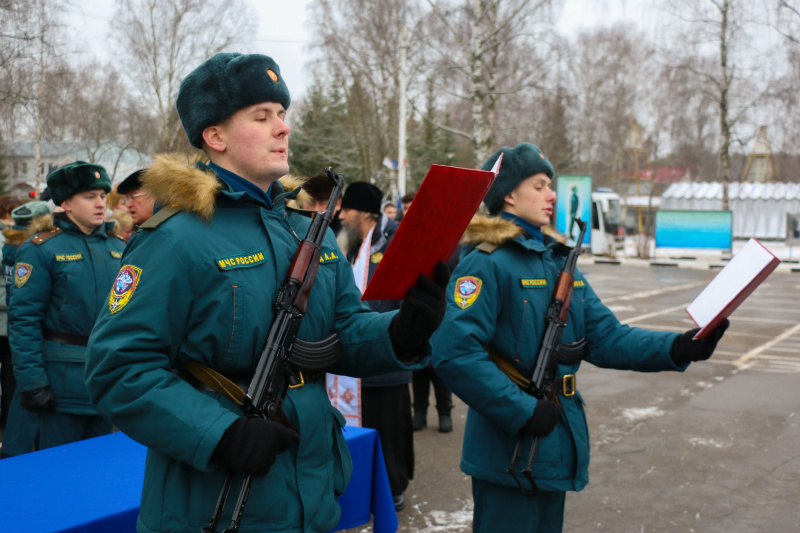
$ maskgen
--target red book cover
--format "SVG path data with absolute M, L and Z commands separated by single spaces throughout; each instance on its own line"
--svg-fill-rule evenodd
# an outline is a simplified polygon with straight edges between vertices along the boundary
M 420 274 L 425 274 L 432 278 L 435 265 L 439 262 L 448 260 L 497 175 L 502 159 L 502 154 L 493 169 L 488 171 L 437 165 L 432 165 L 403 220 L 388 247 L 363 295 L 361 300 L 389 300 L 404 299 L 409 288 L 415 284 Z
M 781 261 L 756 239 L 750 239 L 688 307 L 686 311 L 701 330 L 695 335 L 696 339 L 708 337 L 725 319 L 729 317 L 750 294 L 772 273 Z

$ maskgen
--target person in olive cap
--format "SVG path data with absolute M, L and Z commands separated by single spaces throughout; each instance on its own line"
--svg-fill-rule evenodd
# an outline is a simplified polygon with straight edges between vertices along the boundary
M 159 155 L 140 179 L 160 209 L 132 236 L 110 296 L 91 334 L 86 380 L 94 405 L 123 431 L 149 448 L 137 528 L 138 532 L 189 532 L 209 523 L 228 471 L 255 476 L 249 501 L 242 518 L 241 531 L 327 531 L 335 526 L 341 514 L 335 498 L 343 492 L 353 468 L 341 430 L 344 417 L 329 404 L 323 372 L 307 371 L 302 385 L 290 390 L 281 404 L 288 424 L 245 416 L 235 397 L 191 377 L 200 369 L 247 389 L 265 343 L 277 291 L 310 224 L 308 215 L 285 207 L 300 189 L 288 193 L 278 178 L 288 174 L 288 126 L 284 120 L 290 103 L 289 92 L 278 65 L 268 56 L 219 53 L 183 78 L 175 106 L 191 145 L 203 150 L 210 162 L 194 164 L 181 158 Z M 316 342 L 335 332 L 343 348 L 342 358 L 330 371 L 359 377 L 421 366 L 430 354 L 429 338 L 444 313 L 444 279 L 422 277 L 398 313 L 374 314 L 361 300 L 348 263 L 342 260 L 332 232 L 327 232 L 316 279 L 297 338 Z M 232 496 L 223 519 L 227 521 L 236 500 Z
M 390 485 L 396 509 L 401 510 L 405 505 L 405 491 L 414 472 L 414 449 L 411 419 L 411 400 L 408 386 L 413 376 L 410 370 L 399 370 L 394 372 L 361 379 L 361 394 L 362 426 L 376 429 L 379 433 Z M 354 182 L 349 185 L 342 200 L 342 206 L 338 216 L 342 223 L 342 235 L 346 235 L 348 261 L 352 264 L 356 284 L 363 293 L 372 278 L 400 224 L 381 212 L 382 190 L 367 182 Z M 402 301 L 394 300 L 366 301 L 372 310 L 382 313 L 398 309 Z
M 88 337 L 99 311 L 105 303 L 120 263 L 124 243 L 113 235 L 111 225 L 105 223 L 105 197 L 111 186 L 107 172 L 99 165 L 79 161 L 57 168 L 47 176 L 47 183 L 53 202 L 65 211 L 52 216 L 39 216 L 31 226 L 32 237 L 23 242 L 17 249 L 13 273 L 14 281 L 9 304 L 9 331 L 16 377 L 22 407 L 39 415 L 40 449 L 47 448 L 105 434 L 111 432 L 111 423 L 97 413 L 90 401 L 83 377 Z
M 127 177 L 117 186 L 117 193 L 125 197 L 125 205 L 133 220 L 134 227 L 138 227 L 148 220 L 153 215 L 154 207 L 154 199 L 143 187 L 141 181 L 141 177 L 146 169 L 141 169 L 134 172 Z
M 474 505 L 473 532 L 561 532 L 566 491 L 580 491 L 588 484 L 589 438 L 579 381 L 574 378 L 584 360 L 599 367 L 649 372 L 685 370 L 691 362 L 709 359 L 728 325 L 727 321 L 707 339 L 692 340 L 698 329 L 682 333 L 651 331 L 622 324 L 597 296 L 580 270 L 574 272 L 574 291 L 561 343 L 572 348 L 559 355 L 556 384 L 542 400 L 526 392 L 525 383 L 533 374 L 549 304 L 569 248 L 543 233 L 551 223 L 556 195 L 550 185 L 555 171 L 546 156 L 531 143 L 498 149 L 481 167 L 489 171 L 502 153 L 503 158 L 499 173 L 484 201 L 490 216 L 476 216 L 465 234 L 462 256 L 449 284 L 447 310 L 443 323 L 433 338 L 434 364 L 441 377 L 469 407 L 460 468 L 472 478 Z M 528 493 L 534 489 L 522 474 L 534 437 L 541 438 L 531 474 L 540 492 L 534 498 L 523 494 L 508 469 L 518 438 L 523 442 L 514 474 Z

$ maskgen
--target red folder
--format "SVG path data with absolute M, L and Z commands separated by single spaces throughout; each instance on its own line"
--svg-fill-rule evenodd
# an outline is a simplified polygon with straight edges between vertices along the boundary
M 404 299 L 409 288 L 415 285 L 420 274 L 425 274 L 432 278 L 435 265 L 440 261 L 448 260 L 497 175 L 502 158 L 502 153 L 493 169 L 486 171 L 438 165 L 432 165 L 402 222 L 379 264 L 363 295 L 362 300 L 389 300 Z

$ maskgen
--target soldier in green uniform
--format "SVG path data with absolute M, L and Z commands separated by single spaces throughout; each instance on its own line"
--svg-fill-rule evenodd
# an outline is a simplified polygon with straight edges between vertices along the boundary
M 256 475 L 242 522 L 242 531 L 327 531 L 336 525 L 341 513 L 335 498 L 344 491 L 353 466 L 342 434 L 343 416 L 329 404 L 323 372 L 304 373 L 303 385 L 290 389 L 281 405 L 291 428 L 269 419 L 244 417 L 239 404 L 219 390 L 193 382 L 186 372 L 215 371 L 246 389 L 264 345 L 273 316 L 272 305 L 293 257 L 310 224 L 310 218 L 285 206 L 300 190 L 288 192 L 278 179 L 288 173 L 288 126 L 284 120 L 290 97 L 277 64 L 268 56 L 225 53 L 212 57 L 183 79 L 177 100 L 178 112 L 191 145 L 203 149 L 211 163 L 194 165 L 180 158 L 159 155 L 142 177 L 143 186 L 162 208 L 130 239 L 116 282 L 90 340 L 86 379 L 94 404 L 123 431 L 149 448 L 137 531 L 141 533 L 198 531 L 209 522 L 227 472 Z M 444 313 L 444 279 L 421 278 L 398 311 L 378 315 L 361 302 L 351 269 L 338 248 L 332 231 L 326 232 L 321 260 L 298 338 L 316 342 L 335 332 L 343 348 L 343 357 L 329 371 L 358 377 L 421 367 L 430 353 L 429 338 Z M 230 497 L 223 518 L 227 520 L 236 501 Z M 234 477 L 234 488 L 239 486 L 243 476 Z
M 111 233 L 111 225 L 105 223 L 105 196 L 112 186 L 103 166 L 79 161 L 58 168 L 48 175 L 47 182 L 53 202 L 64 209 L 63 213 L 37 219 L 34 236 L 22 243 L 17 250 L 13 274 L 14 282 L 9 305 L 9 331 L 15 372 L 22 407 L 39 414 L 40 449 L 51 447 L 109 433 L 112 424 L 96 412 L 90 401 L 83 376 L 88 338 L 100 310 L 106 302 L 120 264 L 124 243 Z
M 558 359 L 557 381 L 552 396 L 539 400 L 522 387 L 533 373 L 546 322 L 545 317 L 559 275 L 570 249 L 542 233 L 552 219 L 556 195 L 550 185 L 555 170 L 538 147 L 525 142 L 513 148 L 503 147 L 483 164 L 483 170 L 489 170 L 503 153 L 501 169 L 484 202 L 491 216 L 475 216 L 465 234 L 462 256 L 449 285 L 446 317 L 433 339 L 435 368 L 451 389 L 469 405 L 460 468 L 472 478 L 474 505 L 473 532 L 496 532 L 554 533 L 562 530 L 566 491 L 580 491 L 588 484 L 589 434 L 577 373 L 583 360 L 599 367 L 648 372 L 685 370 L 691 362 L 709 359 L 728 322 L 706 339 L 694 341 L 696 329 L 683 333 L 649 330 L 623 325 L 599 299 L 582 273 L 574 271 L 574 290 L 561 343 L 569 347 Z M 522 438 L 521 462 L 525 463 L 535 436 L 541 439 L 531 474 L 540 492 L 535 498 L 523 494 L 508 470 L 518 439 Z M 533 493 L 533 486 L 518 472 L 526 465 L 517 464 L 515 474 L 525 490 Z
M 50 216 L 50 211 L 46 201 L 33 201 L 15 208 L 11 213 L 14 225 L 3 228 L 2 232 L 5 239 L 2 250 L 2 260 L 6 293 L 5 297 L 7 306 L 14 286 L 14 268 L 17 248 L 29 237 L 29 227 L 35 218 L 43 216 Z M 12 400 L 10 405 L 6 429 L 3 439 L 3 444 L 0 458 L 15 456 L 30 452 L 35 449 L 36 438 L 38 434 L 38 415 L 23 408 L 20 403 L 20 392 L 14 379 L 14 387 Z

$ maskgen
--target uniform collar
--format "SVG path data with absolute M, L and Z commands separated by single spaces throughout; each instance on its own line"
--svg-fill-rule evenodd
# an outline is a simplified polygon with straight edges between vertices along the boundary
M 53 213 L 54 225 L 60 228 L 66 233 L 70 233 L 85 236 L 98 236 L 104 239 L 108 237 L 108 232 L 113 226 L 115 222 L 105 222 L 93 230 L 91 234 L 86 234 L 63 212 Z
M 270 194 L 272 190 L 272 186 L 266 191 L 262 190 L 251 182 L 224 168 L 212 162 L 207 165 L 217 174 L 217 176 L 228 185 L 233 192 L 246 193 L 267 206 L 271 208 L 273 201 Z
M 528 236 L 540 243 L 544 244 L 544 240 L 542 232 L 540 228 L 532 224 L 528 221 L 514 214 L 503 211 L 499 215 L 502 217 L 513 222 L 524 229 Z

